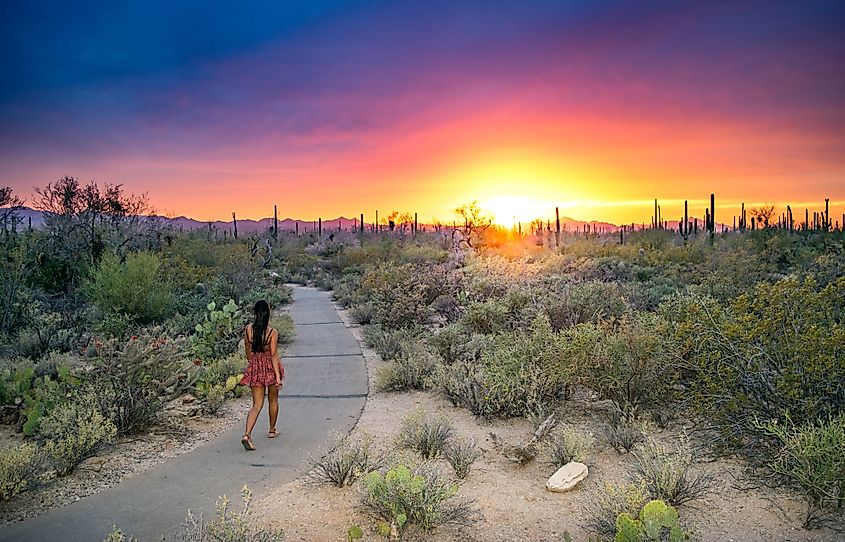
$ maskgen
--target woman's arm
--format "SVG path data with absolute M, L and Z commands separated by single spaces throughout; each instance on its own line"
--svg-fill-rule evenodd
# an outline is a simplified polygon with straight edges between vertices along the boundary
M 276 381 L 276 385 L 279 386 L 281 385 L 281 381 L 280 364 L 277 347 L 278 334 L 276 330 L 271 331 L 270 344 L 270 350 L 272 361 L 273 368 L 275 373 Z

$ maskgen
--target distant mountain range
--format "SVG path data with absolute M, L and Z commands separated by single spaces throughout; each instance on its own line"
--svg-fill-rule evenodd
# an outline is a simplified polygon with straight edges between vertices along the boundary
M 222 230 L 233 230 L 233 221 L 217 221 L 205 222 L 182 216 L 173 218 L 154 215 L 150 217 L 171 223 L 174 227 L 186 230 L 193 230 L 210 227 Z M 617 232 L 620 226 L 608 222 L 598 221 L 581 221 L 566 217 L 561 217 L 561 230 L 569 232 L 583 232 L 588 225 L 589 232 Z M 265 231 L 273 227 L 273 218 L 263 218 L 259 220 L 243 219 L 237 219 L 238 232 L 246 234 Z M 284 231 L 294 231 L 298 228 L 300 232 L 314 231 L 318 226 L 317 221 L 308 221 L 288 218 L 279 221 L 279 230 Z M 322 221 L 323 231 L 350 230 L 358 227 L 358 219 L 341 217 Z M 22 218 L 23 226 L 27 227 L 30 219 L 35 230 L 43 227 L 44 219 L 43 213 L 25 206 L 17 214 Z M 668 228 L 677 230 L 679 221 L 675 220 L 667 223 Z M 522 225 L 523 232 L 527 233 L 531 227 L 527 222 Z M 717 231 L 725 230 L 725 225 L 717 224 Z M 546 223 L 554 230 L 555 226 L 554 221 Z M 699 230 L 703 229 L 703 220 L 699 219 Z M 635 228 L 640 230 L 641 224 L 635 223 Z M 372 223 L 365 222 L 366 227 L 371 227 Z M 420 227 L 426 227 L 421 222 Z

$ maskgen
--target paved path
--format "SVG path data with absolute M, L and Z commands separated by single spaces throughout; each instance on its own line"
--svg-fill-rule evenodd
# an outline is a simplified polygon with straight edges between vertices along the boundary
M 264 438 L 268 429 L 266 405 L 253 433 L 258 451 L 247 453 L 239 442 L 244 430 L 242 420 L 224 434 L 192 451 L 90 497 L 23 522 L 0 527 L 0 541 L 101 542 L 116 523 L 125 533 L 146 541 L 156 540 L 178 529 L 188 509 L 211 516 L 217 496 L 226 494 L 239 504 L 241 486 L 248 485 L 256 497 L 266 493 L 271 487 L 293 480 L 305 472 L 308 458 L 323 453 L 334 432 L 348 432 L 356 422 L 363 408 L 367 392 L 366 366 L 358 343 L 340 320 L 327 292 L 296 286 L 290 312 L 296 326 L 296 338 L 283 355 L 286 377 L 280 400 L 280 436 L 274 440 Z

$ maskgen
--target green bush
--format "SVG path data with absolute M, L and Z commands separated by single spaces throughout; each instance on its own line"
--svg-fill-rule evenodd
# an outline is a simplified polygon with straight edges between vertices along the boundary
M 439 472 L 431 468 L 413 470 L 403 465 L 399 465 L 383 474 L 378 471 L 370 472 L 363 480 L 364 485 L 363 498 L 364 504 L 379 515 L 400 533 L 407 525 L 416 525 L 427 532 L 442 523 L 466 523 L 472 515 L 470 507 L 465 503 L 457 503 L 453 500 L 457 494 L 457 486 L 443 479 Z
M 652 438 L 647 438 L 641 449 L 634 452 L 636 477 L 639 481 L 644 484 L 650 496 L 676 506 L 701 498 L 709 492 L 713 484 L 713 478 L 702 471 L 695 468 L 696 457 L 687 437 L 683 435 L 672 448 Z
M 718 431 L 715 444 L 721 448 L 746 450 L 753 460 L 766 459 L 767 440 L 762 429 L 755 426 L 755 420 L 770 420 L 802 426 L 815 423 L 819 419 L 834 418 L 845 410 L 845 400 L 840 383 L 845 381 L 845 295 L 845 276 L 819 289 L 814 280 L 789 277 L 772 284 L 762 283 L 725 305 L 706 297 L 676 297 L 662 309 L 673 322 L 673 331 L 680 356 L 686 361 L 683 376 L 689 405 Z
M 90 298 L 104 314 L 112 312 L 129 315 L 142 323 L 146 323 L 161 320 L 169 311 L 173 301 L 173 291 L 170 283 L 163 279 L 161 256 L 148 252 L 127 254 L 123 264 L 118 256 L 110 255 L 103 257 L 98 266 L 93 270 L 91 280 L 86 289 Z
M 369 302 L 372 308 L 372 321 L 388 329 L 412 328 L 427 324 L 429 320 L 429 311 L 425 295 L 425 285 L 420 282 L 417 267 L 409 264 L 401 265 L 384 263 L 367 269 L 362 277 L 360 294 Z
M 442 415 L 431 416 L 420 410 L 410 414 L 403 419 L 397 442 L 402 446 L 416 451 L 424 459 L 433 459 L 439 456 L 449 442 L 454 431 L 451 422 Z
M 245 293 L 241 302 L 241 306 L 245 307 L 246 311 L 251 311 L 256 302 L 262 299 L 268 302 L 273 309 L 277 309 L 281 306 L 292 302 L 292 291 L 289 286 L 282 285 L 269 287 L 259 287 L 253 288 Z
M 195 386 L 197 396 L 201 398 L 205 397 L 212 388 L 216 386 L 227 388 L 226 384 L 232 376 L 240 376 L 246 368 L 247 362 L 243 353 L 235 352 L 224 358 L 210 361 L 199 366 L 197 382 Z M 233 391 L 233 389 L 227 389 L 224 391 Z
M 488 390 L 488 385 L 481 369 L 477 365 L 461 362 L 450 365 L 439 365 L 435 374 L 435 386 L 451 401 L 453 405 L 465 408 L 477 416 L 489 418 L 507 410 L 507 406 L 502 404 L 497 396 L 491 395 Z
M 518 331 L 503 333 L 495 337 L 491 346 L 482 355 L 484 395 L 491 398 L 490 403 L 495 409 L 494 414 L 502 416 L 527 416 L 546 411 L 568 393 L 575 380 L 575 371 L 569 360 L 569 344 L 561 334 L 553 332 L 546 316 L 540 313 L 526 333 Z
M 622 486 L 606 484 L 601 488 L 592 494 L 591 498 L 587 505 L 589 517 L 587 528 L 601 539 L 612 539 L 615 535 L 617 518 L 623 513 L 633 518 L 638 517 L 643 507 L 649 499 L 644 483 L 637 484 L 627 484 Z
M 421 332 L 419 328 L 409 329 L 385 330 L 376 325 L 369 325 L 364 328 L 364 338 L 365 342 L 369 347 L 373 348 L 382 360 L 387 361 L 396 359 L 401 353 L 406 346 L 416 342 Z
M 674 347 L 667 335 L 666 324 L 659 316 L 648 313 L 641 313 L 624 318 L 614 327 L 581 324 L 572 330 L 569 335 L 581 336 L 579 362 L 581 382 L 598 394 L 600 398 L 610 400 L 625 419 L 631 419 L 644 409 L 656 409 L 671 398 L 673 385 L 677 378 L 677 371 L 671 357 Z
M 447 365 L 460 361 L 467 362 L 478 362 L 484 350 L 490 347 L 491 338 L 482 334 L 472 333 L 459 324 L 451 324 L 438 330 L 427 337 L 427 341 Z
M 270 326 L 277 331 L 277 343 L 280 354 L 285 345 L 290 344 L 293 340 L 295 336 L 295 327 L 292 317 L 287 313 L 278 313 L 270 316 Z
M 59 476 L 64 476 L 70 473 L 84 460 L 92 456 L 104 445 L 110 442 L 117 430 L 113 422 L 102 415 L 93 396 L 94 391 L 84 391 L 74 395 L 71 400 L 54 409 L 40 421 L 39 438 L 45 441 L 44 450 Z
M 776 439 L 779 449 L 766 464 L 774 475 L 803 491 L 808 501 L 808 510 L 805 519 L 805 527 L 812 527 L 821 517 L 825 509 L 831 507 L 842 508 L 845 503 L 845 414 L 835 418 L 801 426 L 773 422 L 759 425 L 766 433 Z
M 548 316 L 552 327 L 555 331 L 563 330 L 581 323 L 595 323 L 618 320 L 624 316 L 628 309 L 620 287 L 616 282 L 587 281 L 567 284 L 563 287 L 552 290 L 546 295 L 541 298 L 541 304 Z
M 404 347 L 393 361 L 382 367 L 377 371 L 375 386 L 378 391 L 400 391 L 412 389 L 423 390 L 432 387 L 432 377 L 435 372 L 438 362 L 436 356 L 427 350 L 422 343 L 413 343 Z
M 35 444 L 25 443 L 13 448 L 0 448 L 0 500 L 9 500 L 35 483 L 37 475 L 41 467 L 41 456 Z

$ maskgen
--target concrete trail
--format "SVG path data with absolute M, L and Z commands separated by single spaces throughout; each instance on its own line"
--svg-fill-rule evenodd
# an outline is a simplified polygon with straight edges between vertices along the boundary
M 265 406 L 252 435 L 258 451 L 245 452 L 240 442 L 243 431 L 243 420 L 239 420 L 230 430 L 192 451 L 89 497 L 22 522 L 0 526 L 0 541 L 102 542 L 116 523 L 126 534 L 147 542 L 177 531 L 189 508 L 196 515 L 212 516 L 217 496 L 228 495 L 235 505 L 240 505 L 240 490 L 246 483 L 258 498 L 272 487 L 292 480 L 305 473 L 308 458 L 325 452 L 334 432 L 346 433 L 354 426 L 363 408 L 367 393 L 366 365 L 358 343 L 341 321 L 327 292 L 296 286 L 290 311 L 296 328 L 296 337 L 283 354 L 286 376 L 280 399 L 279 438 L 267 440 L 268 423 Z

